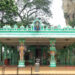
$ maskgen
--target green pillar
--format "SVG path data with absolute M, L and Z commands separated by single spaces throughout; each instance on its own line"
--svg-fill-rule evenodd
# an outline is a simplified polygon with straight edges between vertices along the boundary
M 3 65 L 4 63 L 4 62 L 7 57 L 7 46 L 5 44 L 4 48 L 3 57 Z
M 12 49 L 11 47 L 9 52 L 10 54 L 9 53 L 10 59 L 10 65 L 12 65 Z
M 4 47 L 3 49 L 4 46 L 2 44 L 2 65 L 4 65 Z
M 72 65 L 72 50 L 70 50 L 70 65 Z
M 50 65 L 48 66 L 52 67 L 56 67 L 56 63 L 55 56 L 56 50 L 55 46 L 56 40 L 54 39 L 50 39 L 50 56 L 51 54 Z
M 16 57 L 14 60 L 14 64 L 17 65 L 17 61 L 18 53 L 16 48 L 15 47 L 14 56 L 15 57 Z
M 43 48 L 41 48 L 42 58 L 42 65 L 43 63 Z
M 6 53 L 8 53 L 8 54 L 7 58 L 10 59 L 10 66 L 11 64 L 11 54 L 12 52 L 10 47 L 9 49 L 6 49 L 10 51 Z
M 24 50 L 26 50 L 24 43 L 25 43 L 25 39 L 20 39 L 19 42 L 19 48 L 18 49 L 20 54 L 18 55 L 20 55 L 20 59 L 19 62 L 18 67 L 25 67 L 25 63 L 24 56 Z
M 11 64 L 14 65 L 14 50 L 12 50 L 11 53 Z
M 1 55 L 2 51 L 2 44 L 0 42 L 0 66 L 2 64 L 1 57 L 2 53 Z
M 5 45 L 4 57 L 5 60 L 7 57 L 7 46 Z

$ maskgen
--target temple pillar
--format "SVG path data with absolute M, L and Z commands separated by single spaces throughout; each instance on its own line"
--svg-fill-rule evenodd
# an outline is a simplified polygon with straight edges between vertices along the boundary
M 10 63 L 12 66 L 12 55 L 13 51 L 11 47 L 10 54 Z
M 4 48 L 5 46 L 4 55 L 4 61 L 7 57 L 7 46 L 5 44 Z
M 5 61 L 7 58 L 7 46 L 5 44 L 4 48 L 3 57 L 3 63 L 5 66 Z
M 11 64 L 14 65 L 14 50 L 12 50 L 11 53 Z
M 1 59 L 2 51 L 2 44 L 0 42 L 0 66 L 2 63 Z
M 51 56 L 50 63 L 49 67 L 56 67 L 56 63 L 55 56 L 56 50 L 55 46 L 56 40 L 54 39 L 50 39 L 50 54 Z
M 8 52 L 8 59 L 10 60 L 9 64 L 11 65 L 11 58 L 12 48 L 11 47 L 9 48 L 7 54 Z
M 18 67 L 25 67 L 25 63 L 24 56 L 24 52 L 26 49 L 25 45 L 24 44 L 25 40 L 24 39 L 20 39 L 19 42 L 19 47 L 18 47 L 20 58 L 19 62 Z

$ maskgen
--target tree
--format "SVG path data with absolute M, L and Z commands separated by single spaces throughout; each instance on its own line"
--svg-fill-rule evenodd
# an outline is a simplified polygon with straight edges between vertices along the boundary
M 51 1 L 49 0 L 23 0 L 24 4 L 21 9 L 21 11 L 20 9 L 18 13 L 17 13 L 21 20 L 24 25 L 27 25 L 31 23 L 32 21 L 33 20 L 39 16 L 37 15 L 41 15 L 39 14 L 47 16 L 51 16 L 51 11 L 49 10 L 50 8 Z M 44 23 L 48 22 L 44 20 L 45 22 Z M 17 1 L 16 3 L 18 3 Z
M 20 23 L 20 24 L 27 25 L 31 24 L 31 23 L 36 17 L 37 19 L 40 14 L 43 15 L 47 16 L 51 16 L 51 12 L 49 6 L 50 8 L 51 1 L 50 0 L 17 0 L 18 1 L 12 0 L 1 0 L 0 3 L 0 13 L 2 14 L 1 21 L 0 19 L 1 24 L 8 23 L 12 25 L 16 23 L 18 23 L 16 19 L 13 18 L 19 18 L 20 20 L 19 19 Z M 47 24 L 47 21 L 43 20 L 45 21 L 43 22 Z M 20 1 L 20 3 L 24 3 L 21 5 L 19 3 L 19 1 Z M 5 21 L 7 22 L 4 22 Z
M 14 22 L 14 18 L 12 18 L 18 14 L 14 13 L 18 11 L 16 10 L 18 10 L 16 5 L 14 4 L 14 0 L 0 0 L 0 14 L 1 12 L 0 22 L 1 24 L 8 23 L 12 24 Z
M 75 27 L 75 18 L 73 21 L 69 21 L 69 25 L 73 27 Z

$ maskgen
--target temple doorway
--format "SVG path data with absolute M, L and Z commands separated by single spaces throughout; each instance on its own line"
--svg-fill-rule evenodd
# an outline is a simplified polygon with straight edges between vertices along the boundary
M 39 58 L 40 60 L 41 56 L 41 48 L 40 47 L 36 47 L 35 54 L 35 58 Z
M 31 64 L 29 62 L 29 52 L 26 52 L 24 55 L 25 64 L 27 65 Z
M 42 59 L 41 53 L 42 55 L 41 51 L 41 47 L 39 46 L 35 48 L 35 63 L 38 62 L 41 64 L 41 57 Z

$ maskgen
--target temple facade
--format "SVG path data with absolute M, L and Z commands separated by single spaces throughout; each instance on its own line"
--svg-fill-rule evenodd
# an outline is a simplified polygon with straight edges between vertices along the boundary
M 57 27 L 45 25 L 40 21 L 42 20 L 36 19 L 35 19 L 31 25 L 27 25 L 25 28 L 22 24 L 19 28 L 18 25 L 14 25 L 12 28 L 10 25 L 6 25 L 1 28 L 0 29 L 0 65 L 17 65 L 19 67 L 24 67 L 29 65 L 33 65 L 32 66 L 36 63 L 36 61 L 38 58 L 39 60 L 40 65 L 45 65 L 50 67 L 54 67 L 64 65 L 75 65 L 75 49 L 74 51 L 75 47 L 75 27 L 73 28 L 68 26 L 63 28 L 62 29 L 60 25 L 57 26 Z

